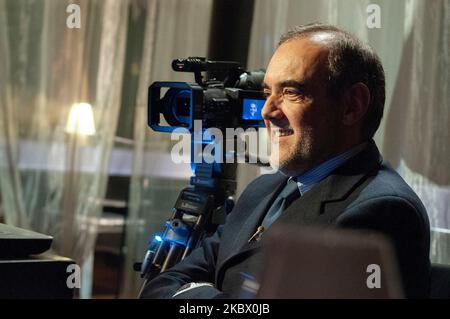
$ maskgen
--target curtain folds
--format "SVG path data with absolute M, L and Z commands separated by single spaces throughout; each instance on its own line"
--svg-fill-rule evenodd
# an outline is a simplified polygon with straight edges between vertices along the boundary
M 1 158 L 0 175 L 1 197 L 6 223 L 34 230 L 54 236 L 53 248 L 56 253 L 73 258 L 81 265 L 93 250 L 101 207 L 101 200 L 104 196 L 108 173 L 107 166 L 117 123 L 117 114 L 119 110 L 128 13 L 128 0 L 121 1 L 109 0 L 78 1 L 42 0 L 38 1 L 20 0 L 0 0 L 0 52 L 2 68 L 0 78 L 0 128 Z M 86 135 L 79 130 L 70 132 L 65 128 L 74 103 L 88 102 L 92 107 L 95 135 Z M 66 22 L 69 15 L 66 11 L 68 4 L 77 3 L 80 8 L 81 28 L 68 28 Z M 80 123 L 86 120 L 86 114 L 80 114 Z
M 110 156 L 121 112 L 133 112 L 134 124 L 133 165 L 130 189 L 129 215 L 126 222 L 125 257 L 122 285 L 122 295 L 132 297 L 137 295 L 140 283 L 139 275 L 132 270 L 132 263 L 142 260 L 150 234 L 162 229 L 179 193 L 187 184 L 191 173 L 189 165 L 174 165 L 170 159 L 170 135 L 150 131 L 146 122 L 147 89 L 151 82 L 159 80 L 193 81 L 191 74 L 176 73 L 171 70 L 171 59 L 192 56 L 207 56 L 212 0 L 0 0 L 0 159 L 0 181 L 1 205 L 5 222 L 55 236 L 53 247 L 56 253 L 73 258 L 81 265 L 87 260 L 90 267 L 106 189 Z M 66 128 L 73 104 L 83 102 L 92 105 L 95 134 L 90 135 L 68 132 Z M 140 63 L 130 65 L 126 71 L 139 76 L 139 83 L 125 83 L 124 69 L 126 62 L 128 46 L 133 46 L 133 53 L 142 56 Z M 70 3 L 80 7 L 81 28 L 68 29 L 66 22 L 70 12 L 65 11 Z M 137 30 L 138 35 L 128 33 L 130 26 L 136 27 L 141 11 L 145 12 L 145 30 Z M 133 106 L 130 100 L 123 100 L 122 91 L 125 87 L 128 96 L 137 95 Z M 127 42 L 127 36 L 143 42 L 142 46 Z M 87 120 L 84 113 L 80 121 Z

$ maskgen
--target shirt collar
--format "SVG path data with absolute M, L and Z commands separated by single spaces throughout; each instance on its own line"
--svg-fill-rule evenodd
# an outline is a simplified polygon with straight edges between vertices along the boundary
M 331 172 L 343 164 L 349 159 L 354 156 L 361 151 L 367 146 L 367 141 L 354 147 L 349 150 L 334 157 L 326 161 L 302 174 L 291 178 L 296 180 L 299 190 L 302 196 L 308 191 L 316 184 L 331 174 Z

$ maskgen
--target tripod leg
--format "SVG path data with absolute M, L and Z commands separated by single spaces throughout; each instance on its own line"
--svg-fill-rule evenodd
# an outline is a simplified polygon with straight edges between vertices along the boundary
M 172 266 L 178 261 L 178 257 L 181 251 L 181 246 L 178 245 L 174 243 L 171 243 L 171 245 L 169 251 L 163 264 L 161 268 L 161 272 L 165 271 L 166 270 Z

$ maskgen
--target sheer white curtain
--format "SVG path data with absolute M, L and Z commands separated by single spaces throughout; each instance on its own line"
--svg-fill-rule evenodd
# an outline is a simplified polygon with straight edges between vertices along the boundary
M 77 1 L 53 0 L 0 0 L 0 189 L 3 209 L 7 223 L 49 234 L 54 236 L 53 248 L 59 254 L 73 258 L 81 265 L 93 251 L 101 209 L 100 200 L 104 195 L 107 178 L 107 166 L 117 122 L 117 116 L 120 104 L 128 11 L 128 0 L 81 0 Z M 66 127 L 72 104 L 81 102 L 90 103 L 93 111 L 95 134 L 83 137 L 81 130 L 67 131 Z M 68 28 L 66 21 L 69 15 L 66 10 L 69 4 L 77 4 L 80 8 L 81 28 Z M 81 124 L 88 120 L 87 115 L 83 113 L 79 119 Z
M 138 273 L 132 271 L 132 263 L 142 260 L 150 235 L 162 228 L 171 211 L 179 192 L 186 186 L 191 173 L 189 165 L 174 165 L 170 159 L 171 140 L 170 135 L 152 132 L 147 125 L 147 89 L 151 82 L 159 80 L 193 81 L 192 74 L 175 73 L 171 69 L 171 59 L 190 56 L 207 56 L 212 0 L 0 0 L 0 189 L 2 210 L 7 223 L 53 235 L 55 239 L 53 247 L 57 253 L 73 258 L 80 264 L 86 263 L 89 270 L 105 193 L 110 156 L 116 130 L 121 102 L 125 103 L 122 94 L 129 22 L 136 12 L 146 11 L 146 25 L 141 62 L 130 71 L 140 76 L 137 88 L 126 86 L 129 91 L 137 90 L 136 108 L 132 108 L 135 120 L 133 167 L 124 252 L 125 258 L 122 295 L 132 297 L 137 295 L 140 285 Z M 95 134 L 90 136 L 68 133 L 66 127 L 72 105 L 78 102 L 91 103 L 94 117 Z M 79 4 L 81 16 L 81 29 L 69 29 L 65 23 L 69 14 L 66 10 L 69 4 Z M 85 279 L 90 280 L 90 273 Z
M 191 56 L 206 56 L 208 47 L 212 0 L 150 0 L 148 4 L 145 42 L 140 74 L 135 119 L 135 140 L 133 170 L 130 188 L 130 195 L 125 244 L 126 250 L 124 270 L 122 280 L 121 297 L 128 298 L 136 298 L 142 283 L 138 273 L 133 271 L 133 263 L 142 261 L 151 235 L 162 230 L 165 222 L 171 215 L 173 206 L 181 190 L 188 185 L 192 173 L 188 164 L 174 164 L 170 156 L 172 142 L 169 134 L 153 132 L 147 125 L 147 91 L 150 84 L 155 81 L 183 81 L 194 82 L 193 74 L 177 73 L 171 70 L 171 63 L 173 59 Z
M 337 25 L 355 34 L 372 46 L 380 56 L 385 67 L 387 86 L 387 95 L 384 119 L 375 138 L 385 158 L 391 162 L 420 196 L 427 209 L 433 231 L 431 253 L 432 261 L 450 263 L 449 237 L 450 221 L 450 83 L 450 1 L 446 0 L 427 1 L 423 0 L 381 0 L 375 1 L 347 0 L 320 0 L 316 1 L 300 0 L 256 0 L 249 57 L 249 68 L 258 68 L 267 64 L 281 34 L 294 25 L 316 22 L 322 22 Z M 381 10 L 381 28 L 368 29 L 366 22 L 368 15 L 367 8 L 370 3 L 377 3 Z M 239 180 L 241 187 L 259 173 L 256 169 L 253 173 Z

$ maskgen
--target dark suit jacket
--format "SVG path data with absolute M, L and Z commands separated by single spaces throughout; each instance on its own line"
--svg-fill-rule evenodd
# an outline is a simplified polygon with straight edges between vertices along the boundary
M 394 244 L 406 295 L 410 298 L 426 298 L 428 294 L 430 264 L 429 259 L 429 223 L 425 208 L 417 196 L 405 182 L 387 163 L 383 162 L 375 143 L 371 141 L 367 148 L 352 158 L 300 198 L 292 203 L 275 223 L 288 223 L 292 225 L 308 225 L 362 229 L 378 231 L 388 236 Z M 277 173 L 259 177 L 249 184 L 240 197 L 224 225 L 220 226 L 214 235 L 206 240 L 184 260 L 146 284 L 140 297 L 149 298 L 170 298 L 183 285 L 190 282 L 213 282 L 215 287 L 199 287 L 178 296 L 182 298 L 218 298 L 230 296 L 236 297 L 243 281 L 242 273 L 256 273 L 260 264 L 262 240 L 254 245 L 247 242 L 261 222 L 266 212 L 286 181 L 287 176 Z

